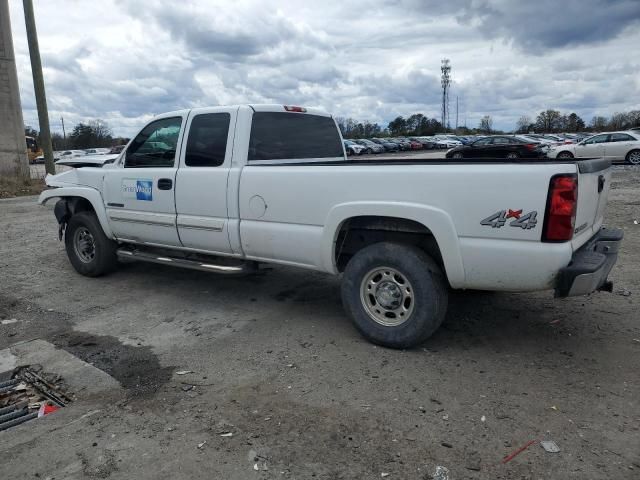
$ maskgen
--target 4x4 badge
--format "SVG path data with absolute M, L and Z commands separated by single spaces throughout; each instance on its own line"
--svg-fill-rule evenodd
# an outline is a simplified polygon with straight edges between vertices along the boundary
M 526 230 L 535 228 L 537 221 L 537 211 L 532 211 L 522 216 L 523 209 L 515 210 L 510 209 L 499 211 L 481 221 L 480 224 L 486 226 L 490 226 L 493 228 L 499 228 L 505 225 L 508 219 L 514 218 L 509 224 L 511 227 L 519 227 Z

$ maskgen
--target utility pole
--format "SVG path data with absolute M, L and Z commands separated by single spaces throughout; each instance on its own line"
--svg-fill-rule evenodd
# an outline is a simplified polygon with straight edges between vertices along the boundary
M 455 127 L 456 131 L 459 125 L 458 120 L 459 119 L 458 115 L 459 111 L 458 106 L 458 97 L 456 94 L 456 118 Z
M 450 75 L 451 67 L 449 59 L 446 58 L 441 60 L 441 73 L 442 98 L 441 121 L 443 129 L 447 130 L 450 128 L 449 115 L 449 94 L 451 79 Z
M 32 0 L 23 0 L 26 27 L 31 63 L 34 87 L 40 128 L 40 139 L 44 153 L 45 161 L 45 169 L 48 174 L 55 174 L 55 169 L 51 138 L 45 89 L 39 47 Z
M 8 0 L 0 0 L 0 179 L 16 178 L 20 180 L 26 180 L 30 178 L 22 112 L 18 85 L 18 81 L 11 30 Z
M 63 149 L 67 149 L 66 134 L 64 122 L 64 118 L 62 117 L 61 117 L 62 128 L 63 132 L 63 139 L 64 143 L 63 145 Z

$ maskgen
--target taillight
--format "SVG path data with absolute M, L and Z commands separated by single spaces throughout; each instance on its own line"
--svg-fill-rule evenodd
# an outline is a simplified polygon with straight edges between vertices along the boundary
M 288 112 L 294 112 L 305 113 L 306 111 L 306 109 L 302 107 L 296 106 L 284 106 L 284 109 Z
M 542 235 L 542 242 L 562 242 L 571 240 L 573 236 L 574 230 L 577 206 L 578 184 L 578 180 L 576 174 L 563 174 L 561 175 L 556 175 L 551 178 L 548 195 L 546 212 Z
M 537 144 L 525 144 L 524 147 L 531 151 L 533 151 L 537 148 Z

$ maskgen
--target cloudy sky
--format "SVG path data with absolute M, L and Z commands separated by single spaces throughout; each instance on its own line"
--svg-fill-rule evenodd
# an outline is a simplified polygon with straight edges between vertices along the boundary
M 239 103 L 283 103 L 320 107 L 337 115 L 385 124 L 396 116 L 420 112 L 440 119 L 440 60 L 445 57 L 451 59 L 453 83 L 451 92 L 452 124 L 455 120 L 455 97 L 459 97 L 459 123 L 474 127 L 485 113 L 494 117 L 494 127 L 510 130 L 523 113 L 532 117 L 547 107 L 580 114 L 587 122 L 594 116 L 640 108 L 640 0 L 355 0 L 304 2 L 298 0 L 168 1 L 103 0 L 96 2 L 73 0 L 34 1 L 52 128 L 59 132 L 61 115 L 69 127 L 80 120 L 105 119 L 118 135 L 131 135 L 154 114 L 187 107 Z M 38 126 L 21 0 L 9 0 L 25 123 Z

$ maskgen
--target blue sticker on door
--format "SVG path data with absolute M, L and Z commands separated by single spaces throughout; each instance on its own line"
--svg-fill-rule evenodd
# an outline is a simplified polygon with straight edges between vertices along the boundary
M 145 201 L 153 201 L 153 181 L 148 179 L 122 179 L 122 192 L 123 198 L 127 198 Z

